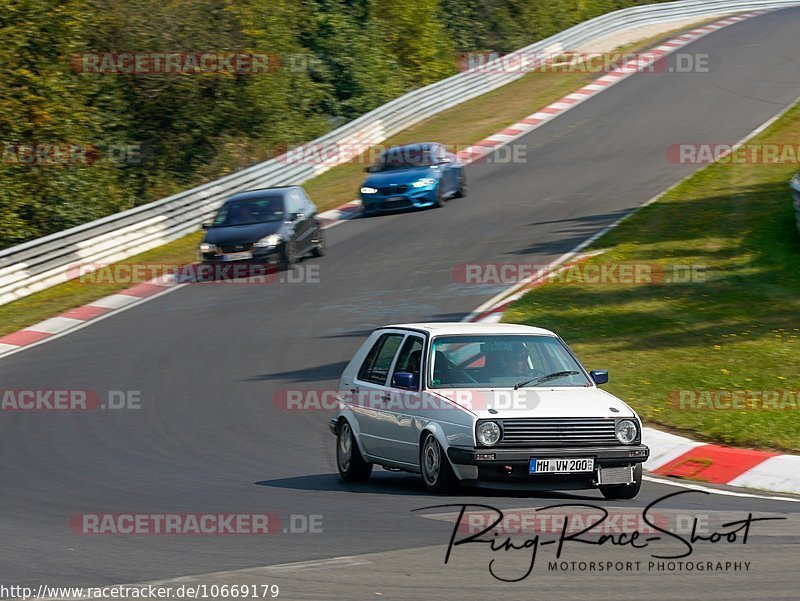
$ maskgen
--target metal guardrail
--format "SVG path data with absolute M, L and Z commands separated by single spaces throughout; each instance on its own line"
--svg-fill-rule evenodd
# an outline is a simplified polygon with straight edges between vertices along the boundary
M 285 158 L 278 157 L 233 174 L 169 197 L 0 251 L 0 305 L 4 304 L 68 280 L 70 265 L 120 261 L 190 233 L 211 217 L 225 198 L 233 193 L 253 188 L 301 183 L 333 167 L 333 163 L 288 162 Z M 480 70 L 463 72 L 406 94 L 310 142 L 306 146 L 344 145 L 364 150 L 438 113 L 509 83 L 523 76 L 525 70 L 492 69 L 491 61 Z M 588 43 L 618 32 L 637 27 L 678 20 L 719 16 L 732 13 L 800 5 L 798 0 L 683 0 L 675 2 L 641 6 L 620 10 L 600 16 L 521 49 L 513 54 L 554 52 L 577 49 Z

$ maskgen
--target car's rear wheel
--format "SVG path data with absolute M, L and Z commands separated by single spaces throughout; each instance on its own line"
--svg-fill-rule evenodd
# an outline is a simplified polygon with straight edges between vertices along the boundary
M 641 488 L 642 480 L 642 463 L 637 463 L 634 469 L 633 475 L 634 481 L 630 484 L 613 485 L 599 486 L 600 491 L 605 498 L 609 500 L 627 500 L 635 498 L 638 494 Z
M 326 254 L 326 250 L 324 232 L 318 225 L 316 235 L 316 242 L 311 252 L 314 257 L 321 257 Z
M 440 493 L 450 492 L 455 489 L 458 481 L 448 460 L 440 444 L 432 433 L 428 432 L 424 435 L 420 449 L 420 467 L 424 485 L 429 492 Z
M 346 420 L 342 420 L 339 425 L 337 439 L 337 465 L 339 474 L 342 480 L 348 482 L 365 481 L 369 479 L 372 469 L 372 464 L 365 461 L 359 450 L 355 437 L 349 424 Z

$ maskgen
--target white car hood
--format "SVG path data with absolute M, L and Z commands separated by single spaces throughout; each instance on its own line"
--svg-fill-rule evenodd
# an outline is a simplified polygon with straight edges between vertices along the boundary
M 487 389 L 463 389 L 431 390 L 427 392 L 440 395 L 470 411 L 480 419 L 508 419 L 524 417 L 556 418 L 573 417 L 634 417 L 635 413 L 628 405 L 612 395 L 596 387 L 529 387 L 516 390 L 509 388 Z

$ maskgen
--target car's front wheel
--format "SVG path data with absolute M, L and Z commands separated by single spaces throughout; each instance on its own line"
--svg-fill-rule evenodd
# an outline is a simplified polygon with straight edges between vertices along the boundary
M 364 481 L 368 480 L 371 474 L 372 468 L 372 464 L 364 460 L 361 454 L 351 428 L 349 424 L 346 420 L 342 420 L 339 425 L 337 439 L 337 447 L 336 451 L 338 472 L 342 480 L 347 482 Z
M 637 463 L 634 469 L 633 475 L 634 481 L 630 484 L 612 485 L 600 486 L 600 491 L 605 498 L 609 500 L 627 500 L 635 498 L 638 494 L 640 490 L 642 482 L 642 463 Z
M 311 251 L 314 257 L 323 257 L 326 253 L 326 248 L 325 243 L 324 232 L 321 227 L 318 226 L 316 234 L 316 242 Z
M 434 208 L 441 208 L 445 206 L 445 200 L 442 191 L 441 187 L 441 183 L 436 185 L 435 194 L 435 201 Z
M 293 242 L 287 240 L 284 244 L 279 263 L 279 269 L 285 271 L 291 269 L 296 262 L 296 254 Z
M 428 432 L 424 435 L 420 449 L 420 463 L 421 473 L 425 487 L 428 491 L 436 493 L 443 493 L 452 491 L 456 486 L 458 481 L 448 460 L 440 444 L 432 433 Z

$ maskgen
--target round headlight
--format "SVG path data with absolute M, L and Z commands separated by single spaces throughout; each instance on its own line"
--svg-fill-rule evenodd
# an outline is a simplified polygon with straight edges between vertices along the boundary
M 501 434 L 501 430 L 497 423 L 493 422 L 482 422 L 477 427 L 477 439 L 480 444 L 486 446 L 491 446 L 495 444 L 500 440 Z
M 631 420 L 626 419 L 618 422 L 616 426 L 616 436 L 619 441 L 624 444 L 630 444 L 637 438 L 638 430 L 636 423 Z

